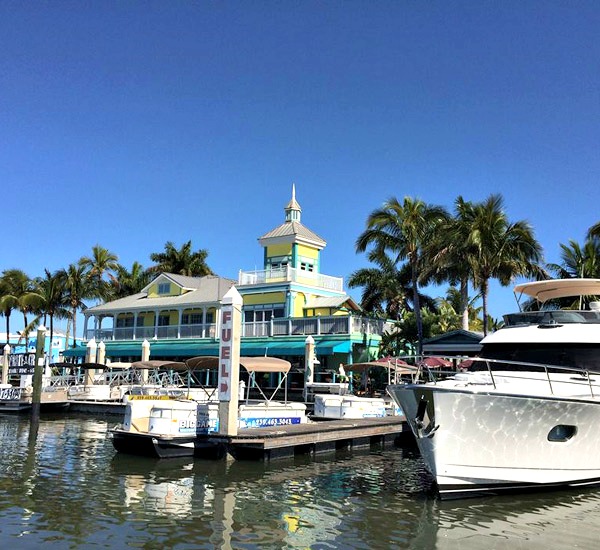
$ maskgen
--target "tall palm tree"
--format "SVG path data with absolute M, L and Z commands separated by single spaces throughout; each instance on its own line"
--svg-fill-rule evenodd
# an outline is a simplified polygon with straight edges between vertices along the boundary
M 427 277 L 439 284 L 446 282 L 459 287 L 459 295 L 454 297 L 453 307 L 460 316 L 462 329 L 469 330 L 469 309 L 471 301 L 469 297 L 469 282 L 472 278 L 471 264 L 465 259 L 477 251 L 470 241 L 474 204 L 469 201 L 465 201 L 462 196 L 458 196 L 454 205 L 454 215 L 447 218 L 425 248 Z
M 65 271 L 58 271 L 51 273 L 45 268 L 45 277 L 35 279 L 36 293 L 41 296 L 42 300 L 38 315 L 38 320 L 43 317 L 43 324 L 46 325 L 46 316 L 49 316 L 49 338 L 51 343 L 53 341 L 54 331 L 54 318 L 67 318 L 69 315 L 69 303 L 65 288 Z
M 182 245 L 178 250 L 170 240 L 165 245 L 164 252 L 152 253 L 149 258 L 156 264 L 148 269 L 153 272 L 165 272 L 188 276 L 198 276 L 213 275 L 212 271 L 206 263 L 206 259 L 208 255 L 208 250 L 202 249 L 194 252 L 192 248 L 191 240 Z
M 5 270 L 0 278 L 0 311 L 3 316 L 4 314 L 6 325 L 6 333 L 7 343 L 9 342 L 10 334 L 10 318 L 12 311 L 18 308 L 19 302 L 19 297 L 15 288 L 12 272 L 16 270 Z
M 542 257 L 542 248 L 535 238 L 533 230 L 529 223 L 523 220 L 511 223 L 504 211 L 502 195 L 494 194 L 484 201 L 473 205 L 467 212 L 466 222 L 472 227 L 467 242 L 469 253 L 465 259 L 470 265 L 474 286 L 482 294 L 484 334 L 487 334 L 488 320 L 487 302 L 489 290 L 489 280 L 496 279 L 505 287 L 517 276 L 535 276 L 543 279 L 548 275 L 541 265 Z
M 88 270 L 81 260 L 76 264 L 70 264 L 67 269 L 62 271 L 59 276 L 64 282 L 70 314 L 70 318 L 73 326 L 73 348 L 76 344 L 77 325 L 76 324 L 78 311 L 84 311 L 87 307 L 84 300 L 94 296 L 93 284 L 88 274 Z
M 104 275 L 108 275 L 109 281 L 114 280 L 113 274 L 116 270 L 118 265 L 118 256 L 114 254 L 107 249 L 97 244 L 92 249 L 92 255 L 89 257 L 82 257 L 80 261 L 83 266 L 88 270 L 91 281 L 95 287 L 93 291 L 97 298 L 104 300 L 107 298 L 108 284 L 104 279 Z
M 33 282 L 25 272 L 19 269 L 10 269 L 3 272 L 2 278 L 5 291 L 3 298 L 3 310 L 6 317 L 7 315 L 7 335 L 9 330 L 9 325 L 8 320 L 10 316 L 10 310 L 15 309 L 20 310 L 23 316 L 24 328 L 21 336 L 25 341 L 26 348 L 28 348 L 29 340 L 29 330 L 28 315 L 32 313 L 39 305 L 41 299 L 34 289 Z M 12 303 L 12 307 L 8 308 L 9 307 Z
M 423 331 L 419 295 L 419 281 L 423 251 L 426 244 L 438 228 L 448 217 L 446 210 L 438 206 L 429 205 L 420 200 L 406 197 L 401 204 L 397 198 L 392 197 L 385 202 L 382 207 L 371 212 L 367 220 L 367 228 L 358 238 L 356 242 L 356 252 L 363 252 L 372 245 L 377 254 L 391 253 L 395 262 L 406 260 L 410 268 L 414 310 L 416 322 L 419 354 L 422 350 Z

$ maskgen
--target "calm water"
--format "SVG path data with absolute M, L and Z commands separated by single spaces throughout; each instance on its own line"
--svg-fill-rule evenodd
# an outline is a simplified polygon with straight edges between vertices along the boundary
M 523 548 L 597 548 L 600 540 L 600 491 L 559 492 L 537 496 L 508 496 L 443 503 L 431 496 L 428 479 L 418 454 L 409 448 L 331 456 L 313 461 L 305 459 L 267 464 L 227 461 L 173 460 L 161 461 L 116 455 L 105 433 L 117 420 L 113 417 L 70 416 L 42 418 L 36 440 L 30 439 L 28 417 L 0 415 L 0 548 L 37 548 L 44 542 L 55 548 L 406 548 L 510 549 Z

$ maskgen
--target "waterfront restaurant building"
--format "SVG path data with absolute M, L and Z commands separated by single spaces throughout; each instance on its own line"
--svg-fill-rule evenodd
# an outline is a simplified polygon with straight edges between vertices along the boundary
M 303 370 L 306 340 L 309 335 L 315 340 L 315 356 L 319 362 L 315 371 L 315 381 L 327 381 L 342 363 L 364 362 L 377 356 L 382 334 L 387 325 L 385 321 L 364 316 L 355 301 L 344 292 L 343 278 L 321 274 L 321 254 L 326 244 L 323 239 L 301 223 L 301 211 L 293 188 L 291 201 L 285 206 L 285 222 L 258 238 L 264 252 L 263 270 L 239 271 L 237 281 L 216 276 L 188 277 L 162 272 L 138 294 L 86 309 L 85 314 L 84 345 L 67 351 L 64 356 L 85 357 L 85 344 L 93 338 L 97 343 L 104 341 L 106 357 L 114 361 L 140 360 L 143 340 L 150 342 L 150 358 L 172 360 L 201 355 L 218 355 L 221 299 L 234 284 L 243 299 L 243 320 L 241 350 L 242 356 L 267 356 L 287 358 L 297 370 Z

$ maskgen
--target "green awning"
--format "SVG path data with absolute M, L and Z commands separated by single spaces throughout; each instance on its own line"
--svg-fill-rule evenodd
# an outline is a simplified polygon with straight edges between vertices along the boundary
M 150 340 L 150 358 L 192 357 L 204 355 L 211 356 L 219 356 L 219 342 L 199 342 L 194 339 L 180 339 L 176 340 Z M 295 341 L 269 341 L 241 342 L 241 356 L 305 356 L 305 338 Z M 141 357 L 141 349 L 142 341 L 138 340 L 131 341 L 105 341 L 106 357 L 113 359 L 124 357 Z M 335 353 L 349 353 L 352 349 L 352 341 L 321 340 L 315 339 L 315 351 L 317 355 L 331 355 Z M 86 346 L 79 346 L 64 351 L 62 356 L 82 358 L 86 356 Z

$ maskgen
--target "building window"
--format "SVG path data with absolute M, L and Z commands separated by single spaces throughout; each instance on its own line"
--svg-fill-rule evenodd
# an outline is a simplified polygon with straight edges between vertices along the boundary
M 126 317 L 118 317 L 116 323 L 116 327 L 118 328 L 122 328 L 133 327 L 134 320 L 134 316 L 128 316 Z
M 170 293 L 170 283 L 159 283 L 158 286 L 158 294 L 161 295 L 166 295 Z
M 188 325 L 189 324 L 197 325 L 198 324 L 202 324 L 202 314 L 200 313 L 193 313 L 191 314 L 183 314 L 182 317 L 182 324 Z
M 267 322 L 274 318 L 284 318 L 284 310 L 283 306 L 279 307 L 275 307 L 271 305 L 244 311 L 244 322 L 250 323 Z
M 169 326 L 170 324 L 170 315 L 168 314 L 160 314 L 158 318 L 158 326 Z
M 305 271 L 312 272 L 314 271 L 314 264 L 307 262 L 301 262 L 300 265 L 300 269 Z

